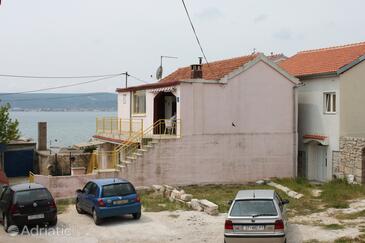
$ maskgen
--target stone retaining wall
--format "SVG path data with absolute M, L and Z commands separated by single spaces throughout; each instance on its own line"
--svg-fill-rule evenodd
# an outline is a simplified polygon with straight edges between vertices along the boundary
M 365 138 L 345 137 L 340 137 L 340 160 L 338 164 L 335 164 L 334 171 L 335 175 L 340 176 L 345 176 L 350 174 L 355 176 L 355 181 L 359 183 L 365 183 L 365 178 L 363 178 L 363 172 L 362 172 L 365 168 L 363 168 L 363 153 L 365 146 Z

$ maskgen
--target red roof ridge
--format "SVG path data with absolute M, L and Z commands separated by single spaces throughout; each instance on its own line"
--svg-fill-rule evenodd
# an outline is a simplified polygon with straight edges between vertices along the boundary
M 365 45 L 365 42 L 360 42 L 356 43 L 348 44 L 336 46 L 331 47 L 321 48 L 314 49 L 301 51 L 296 54 L 310 53 L 322 51 L 333 50 L 352 47 L 358 46 Z
M 210 62 L 208 63 L 210 64 L 216 64 L 222 62 L 227 62 L 235 60 L 244 58 L 253 57 L 259 55 L 259 53 L 257 52 L 255 53 L 253 53 L 249 55 L 240 56 L 236 57 L 229 58 L 217 60 Z M 203 65 L 206 65 L 207 63 L 203 63 Z M 190 66 L 187 66 L 184 68 L 188 67 Z

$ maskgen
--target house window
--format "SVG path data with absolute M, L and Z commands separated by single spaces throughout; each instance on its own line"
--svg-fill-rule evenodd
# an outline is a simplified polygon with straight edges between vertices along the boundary
M 324 112 L 328 114 L 335 114 L 336 112 L 336 93 L 332 92 L 330 93 L 324 93 Z
M 133 114 L 145 114 L 146 112 L 146 92 L 144 91 L 135 91 L 133 94 Z

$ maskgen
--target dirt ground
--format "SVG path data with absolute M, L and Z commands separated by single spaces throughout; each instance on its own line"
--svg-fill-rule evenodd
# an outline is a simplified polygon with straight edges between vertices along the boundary
M 69 207 L 65 213 L 59 215 L 59 222 L 57 227 L 61 233 L 58 235 L 53 235 L 53 231 L 49 230 L 47 235 L 44 232 L 42 236 L 28 235 L 23 235 L 11 236 L 0 229 L 0 242 L 23 243 L 46 243 L 50 242 L 75 243 L 83 242 L 94 243 L 155 243 L 180 242 L 199 243 L 203 242 L 212 243 L 223 243 L 223 228 L 225 213 L 218 216 L 210 216 L 202 212 L 188 211 L 180 211 L 170 212 L 166 211 L 153 213 L 144 213 L 138 222 L 128 217 L 108 219 L 100 226 L 96 226 L 93 222 L 91 217 L 87 215 L 78 215 L 74 207 Z M 302 242 L 299 229 L 294 225 L 290 225 L 289 230 L 289 242 Z
M 223 243 L 223 226 L 226 215 L 210 216 L 204 213 L 195 211 L 153 212 L 145 212 L 140 220 L 136 221 L 129 217 L 114 218 L 106 220 L 101 226 L 96 226 L 89 215 L 78 215 L 74 206 L 69 206 L 64 213 L 59 215 L 59 221 L 57 227 L 48 229 L 46 232 L 41 232 L 41 235 L 31 235 L 27 234 L 12 236 L 0 229 L 0 242 L 23 243 L 48 243 L 52 242 L 73 243 L 85 242 L 92 243 L 151 243 L 184 242 L 195 243 L 201 242 L 214 243 Z M 298 216 L 290 219 L 290 223 L 288 229 L 288 243 L 299 243 L 314 240 L 318 240 L 322 242 L 331 242 L 341 237 L 355 237 L 360 234 L 359 229 L 356 225 L 364 225 L 365 219 L 355 219 L 354 222 L 347 222 L 346 227 L 342 229 L 330 230 L 323 228 L 321 224 L 335 224 L 344 222 L 339 222 L 333 216 L 335 212 L 348 213 L 352 213 L 364 209 L 365 205 L 365 200 L 360 200 L 352 203 L 350 209 L 329 209 L 325 212 L 304 216 Z

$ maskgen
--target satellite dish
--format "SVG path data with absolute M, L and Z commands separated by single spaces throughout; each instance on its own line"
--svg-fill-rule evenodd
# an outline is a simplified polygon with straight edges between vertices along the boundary
M 163 69 L 162 65 L 160 65 L 157 70 L 156 73 L 156 79 L 159 80 L 162 78 L 163 70 Z

